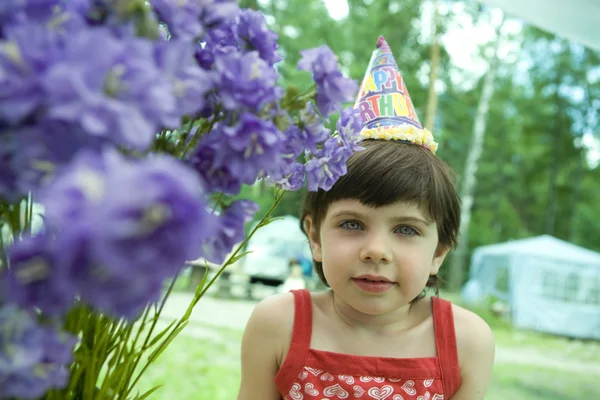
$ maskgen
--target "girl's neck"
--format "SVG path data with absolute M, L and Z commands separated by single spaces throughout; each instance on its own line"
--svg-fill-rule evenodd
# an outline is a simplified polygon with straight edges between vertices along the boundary
M 414 309 L 414 303 L 407 304 L 388 313 L 379 315 L 371 315 L 362 313 L 353 308 L 342 300 L 332 291 L 330 291 L 332 308 L 339 321 L 357 332 L 368 333 L 385 336 L 391 334 L 395 334 L 409 329 L 415 326 Z

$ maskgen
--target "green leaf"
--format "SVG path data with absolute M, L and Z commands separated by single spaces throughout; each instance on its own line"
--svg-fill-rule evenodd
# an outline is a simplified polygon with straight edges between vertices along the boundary
M 240 254 L 236 254 L 236 255 L 230 258 L 226 264 L 226 266 L 233 264 L 246 255 L 252 252 L 253 251 L 245 251 Z
M 184 321 L 182 325 L 170 333 L 166 340 L 158 346 L 158 348 L 152 352 L 148 358 L 147 364 L 150 364 L 154 362 L 177 336 L 187 325 L 189 321 Z
M 145 393 L 140 397 L 136 396 L 135 400 L 143 400 L 147 398 L 153 393 L 164 385 L 159 385 L 154 387 Z
M 150 341 L 146 347 L 147 348 L 152 348 L 158 341 L 164 337 L 177 321 L 172 321 L 172 323 L 168 325 L 168 327 L 158 334 Z

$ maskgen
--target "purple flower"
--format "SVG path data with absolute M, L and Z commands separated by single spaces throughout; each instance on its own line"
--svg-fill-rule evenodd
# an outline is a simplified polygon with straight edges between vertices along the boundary
M 12 202 L 26 195 L 30 192 L 37 192 L 43 185 L 47 183 L 57 169 L 70 162 L 73 156 L 82 148 L 93 149 L 100 149 L 102 145 L 106 143 L 106 139 L 90 136 L 76 125 L 41 119 L 37 125 L 27 126 L 20 128 L 9 128 L 0 134 L 0 196 Z
M 337 124 L 337 131 L 342 144 L 347 151 L 349 155 L 357 151 L 365 149 L 359 145 L 363 139 L 360 133 L 363 127 L 363 123 L 359 109 L 355 109 L 351 107 L 348 107 L 343 110 Z
M 48 65 L 56 61 L 60 56 L 61 41 L 55 33 L 37 24 L 29 23 L 15 26 L 7 30 L 5 40 L 0 42 L 0 123 L 5 122 L 14 125 L 29 117 L 43 104 L 45 97 L 40 81 L 40 77 L 44 72 Z
M 208 30 L 203 39 L 203 43 L 196 46 L 196 60 L 201 67 L 207 70 L 212 69 L 216 55 L 221 54 L 239 51 L 238 37 L 233 24 L 224 25 Z
M 242 186 L 240 180 L 231 173 L 227 165 L 215 166 L 215 155 L 218 150 L 218 146 L 211 147 L 207 140 L 201 144 L 196 151 L 190 158 L 190 165 L 197 170 L 211 192 L 222 192 L 228 194 L 238 194 Z
M 278 75 L 274 68 L 261 59 L 257 52 L 253 51 L 245 54 L 233 53 L 221 54 L 215 60 L 215 80 L 223 107 L 227 110 L 249 109 L 250 111 L 259 112 L 266 106 L 273 103 L 281 97 L 283 90 L 275 85 Z
M 90 0 L 72 0 L 68 1 L 60 0 L 13 0 L 0 2 L 0 39 L 4 36 L 6 28 L 26 23 L 31 23 L 39 26 L 50 25 L 56 31 L 60 30 L 64 33 L 72 33 L 81 28 L 85 25 L 85 15 L 90 9 Z
M 46 234 L 42 234 L 32 237 L 28 237 L 16 242 L 9 248 L 8 255 L 11 268 L 5 271 L 1 281 L 7 301 L 16 304 L 25 309 L 30 310 L 38 309 L 49 315 L 62 315 L 72 306 L 76 293 L 73 283 L 69 278 L 67 269 L 58 264 L 56 248 L 56 242 Z
M 223 25 L 226 25 L 233 21 L 240 11 L 239 7 L 237 4 L 237 0 L 194 0 L 202 2 L 203 8 L 202 21 L 205 27 L 209 29 Z
M 201 37 L 204 33 L 206 28 L 212 28 L 227 24 L 234 20 L 239 8 L 235 2 L 228 0 L 150 0 L 150 4 L 162 22 L 166 23 L 172 38 L 193 41 Z
M 250 113 L 244 113 L 238 123 L 234 126 L 219 126 L 202 139 L 195 154 L 192 158 L 192 162 L 206 182 L 211 191 L 220 190 L 230 194 L 236 194 L 239 190 L 238 184 L 253 184 L 257 178 L 279 168 L 284 161 L 281 154 L 285 141 L 285 137 L 275 126 L 272 122 L 264 120 Z M 232 184 L 232 177 L 236 178 L 235 184 Z M 226 191 L 229 187 L 236 191 Z
M 199 1 L 191 0 L 149 0 L 149 2 L 161 21 L 167 24 L 171 37 L 175 39 L 190 40 L 196 39 L 203 34 L 204 28 L 200 19 L 203 10 Z
M 305 108 L 300 111 L 300 120 L 305 138 L 305 148 L 312 151 L 316 151 L 318 145 L 326 140 L 330 137 L 331 133 L 329 129 L 325 128 L 322 118 L 318 115 L 312 102 L 307 102 Z
M 207 93 L 213 88 L 213 83 L 208 73 L 199 66 L 194 57 L 194 45 L 190 42 L 186 42 L 174 40 L 158 44 L 156 49 L 158 65 L 162 72 L 171 82 L 173 95 L 175 96 L 177 113 L 181 116 L 187 115 L 192 116 L 196 116 L 205 106 Z
M 282 189 L 290 191 L 294 191 L 298 190 L 303 187 L 305 176 L 305 165 L 301 163 L 297 162 L 293 162 L 287 167 L 284 175 L 276 180 L 271 180 L 271 182 L 275 184 Z
M 321 149 L 314 153 L 307 152 L 309 160 L 305 166 L 308 191 L 317 191 L 319 188 L 328 191 L 339 178 L 347 173 L 346 161 L 349 157 L 348 153 L 336 137 L 327 140 Z
M 304 131 L 300 129 L 297 125 L 293 124 L 293 120 L 283 110 L 280 114 L 280 118 L 286 118 L 289 126 L 284 135 L 285 138 L 281 152 L 282 160 L 278 168 L 271 169 L 266 179 L 268 183 L 277 185 L 279 187 L 286 190 L 296 190 L 303 186 L 304 168 L 304 164 L 297 162 L 298 156 L 304 152 L 306 148 L 306 135 Z
M 75 337 L 48 327 L 38 325 L 30 314 L 11 305 L 0 306 L 0 398 L 38 399 L 51 388 L 63 388 L 68 382 L 68 367 L 72 360 L 72 351 L 77 341 Z
M 41 202 L 46 208 L 45 216 L 48 228 L 56 238 L 54 244 L 56 263 L 84 301 L 102 311 L 117 316 L 136 317 L 146 304 L 159 298 L 163 281 L 175 275 L 187 260 L 199 258 L 202 244 L 212 235 L 215 226 L 214 217 L 207 209 L 202 184 L 194 172 L 173 159 L 159 156 L 137 161 L 129 161 L 114 151 L 100 154 L 84 153 L 42 193 Z
M 99 28 L 82 31 L 68 41 L 62 59 L 50 67 L 43 78 L 43 87 L 46 93 L 48 103 L 48 118 L 53 120 L 80 124 L 88 134 L 111 138 L 117 143 L 130 145 L 139 148 L 144 148 L 150 144 L 156 132 L 162 127 L 176 128 L 180 122 L 176 107 L 176 102 L 172 92 L 172 86 L 155 63 L 153 43 L 148 40 L 138 38 L 118 39 L 108 30 Z M 103 43 L 102 52 L 96 50 L 95 43 Z
M 268 29 L 264 15 L 261 13 L 250 9 L 246 9 L 239 13 L 236 23 L 236 29 L 242 49 L 257 50 L 261 58 L 271 65 L 275 64 L 283 59 L 277 52 L 278 46 L 277 39 L 278 37 L 276 33 Z
M 203 258 L 210 262 L 217 264 L 222 264 L 235 245 L 240 243 L 245 237 L 245 227 L 246 223 L 252 220 L 259 208 L 257 204 L 249 200 L 237 200 L 227 207 L 219 218 L 219 226 L 217 232 L 207 241 L 203 247 Z
M 341 110 L 342 103 L 352 101 L 355 94 L 358 88 L 356 82 L 345 77 L 340 72 L 336 56 L 328 46 L 324 45 L 316 48 L 305 50 L 301 52 L 302 57 L 298 64 L 298 69 L 311 72 L 317 85 L 317 104 L 320 111 L 326 118 L 332 113 Z

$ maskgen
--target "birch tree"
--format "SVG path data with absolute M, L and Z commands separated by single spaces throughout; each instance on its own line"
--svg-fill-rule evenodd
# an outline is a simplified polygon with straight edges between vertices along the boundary
M 484 78 L 482 91 L 479 101 L 473 127 L 473 132 L 464 170 L 460 192 L 462 202 L 461 209 L 461 221 L 459 229 L 459 236 L 458 245 L 452 257 L 450 269 L 449 284 L 451 290 L 458 291 L 463 283 L 469 245 L 468 232 L 471 219 L 472 208 L 476 191 L 476 178 L 479 160 L 482 152 L 489 109 L 494 90 L 495 80 L 499 62 L 498 51 L 503 40 L 501 31 L 504 24 L 504 17 L 496 29 L 495 40 L 487 71 Z

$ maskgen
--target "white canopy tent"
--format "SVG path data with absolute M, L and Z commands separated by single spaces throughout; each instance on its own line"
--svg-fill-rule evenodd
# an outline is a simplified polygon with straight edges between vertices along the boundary
M 517 17 L 530 24 L 539 28 L 579 43 L 596 50 L 600 50 L 600 0 L 478 0 L 490 7 L 502 9 L 507 15 Z
M 517 327 L 540 331 L 577 338 L 590 338 L 600 339 L 600 254 L 547 235 L 480 247 L 473 252 L 468 286 L 476 285 L 479 296 L 493 296 L 503 300 L 509 305 L 512 322 Z

